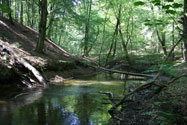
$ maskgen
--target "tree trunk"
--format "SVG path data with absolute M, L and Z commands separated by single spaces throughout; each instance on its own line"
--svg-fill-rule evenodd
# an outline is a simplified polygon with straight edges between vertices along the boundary
M 11 24 L 15 24 L 13 22 L 12 16 L 12 13 L 10 12 L 9 11 L 8 16 L 9 20 Z M 6 0 L 6 4 L 9 9 L 11 9 L 11 1 L 10 0 Z
M 161 37 L 158 31 L 158 29 L 156 29 L 157 36 L 160 43 L 164 52 L 164 55 L 167 56 L 166 42 L 165 37 L 165 33 L 161 33 Z
M 105 23 L 107 19 L 108 11 L 107 12 L 105 16 L 105 19 L 103 29 L 103 33 L 101 34 L 103 34 L 102 38 L 102 42 L 99 54 L 99 66 L 101 63 L 101 56 L 104 44 L 105 38 L 105 33 L 106 23 Z
M 111 54 L 114 44 L 116 40 L 116 38 L 118 34 L 118 29 L 120 22 L 120 20 L 117 16 L 116 18 L 117 22 L 116 23 L 115 30 L 113 35 L 112 42 L 110 46 L 110 48 L 106 58 L 106 63 L 108 63 L 108 60 Z M 114 53 L 113 54 L 114 56 Z
M 40 1 L 40 7 L 41 15 L 39 25 L 39 38 L 36 48 L 36 52 L 41 53 L 43 53 L 44 45 L 44 43 L 46 35 L 46 30 L 47 16 L 48 12 L 47 14 L 47 0 L 44 0 Z
M 23 24 L 23 1 L 21 0 L 21 4 L 20 13 L 20 23 Z
M 30 13 L 30 4 L 28 0 L 26 0 L 26 8 L 27 20 L 27 25 L 30 26 L 31 26 L 31 22 Z
M 54 21 L 55 15 L 55 13 L 53 12 L 51 13 L 50 14 L 49 19 L 48 23 L 49 21 L 47 28 L 47 37 L 51 38 L 51 35 Z M 51 4 L 50 11 L 53 11 L 55 6 L 53 4 L 52 6 Z
M 185 62 L 187 62 L 187 0 L 184 0 L 184 11 L 183 24 L 183 34 L 184 48 L 184 54 Z
M 31 6 L 32 4 L 31 8 L 32 12 L 31 22 L 31 26 L 33 29 L 35 22 L 34 24 L 35 20 L 35 15 L 36 11 L 35 4 L 35 0 L 32 0 L 32 2 Z
M 18 21 L 18 16 L 17 9 L 19 4 L 15 4 L 15 9 L 14 7 L 15 11 L 14 9 L 15 13 L 15 20 Z M 19 3 L 17 2 L 19 1 L 15 0 L 15 3 Z
M 91 0 L 89 4 L 89 6 L 87 10 L 87 17 L 88 15 L 87 20 L 85 24 L 85 32 L 84 45 L 84 56 L 88 56 L 89 54 L 88 49 L 89 39 L 89 35 L 90 21 L 91 12 L 92 4 L 92 0 Z

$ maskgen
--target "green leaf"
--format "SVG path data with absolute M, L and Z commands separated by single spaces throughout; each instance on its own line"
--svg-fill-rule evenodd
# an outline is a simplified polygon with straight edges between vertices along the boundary
M 169 5 L 166 5 L 162 7 L 164 8 L 162 9 L 168 9 L 173 6 Z
M 155 3 L 160 3 L 162 1 L 158 0 L 153 0 L 150 2 Z
M 144 20 L 144 22 L 150 22 L 152 20 L 146 19 L 148 20 Z
M 168 2 L 174 2 L 174 0 L 165 0 Z
M 175 14 L 177 12 L 173 10 L 166 10 L 166 13 L 171 14 Z
M 179 8 L 183 7 L 183 4 L 174 3 L 173 6 L 173 8 Z
M 154 5 L 158 6 L 161 5 L 161 1 L 159 0 L 153 0 L 151 1 Z
M 163 23 L 155 23 L 155 25 L 163 25 Z
M 145 26 L 152 26 L 154 24 L 150 23 L 144 23 Z
M 139 1 L 137 2 L 135 2 L 134 5 L 137 6 L 141 6 L 145 4 L 145 2 Z

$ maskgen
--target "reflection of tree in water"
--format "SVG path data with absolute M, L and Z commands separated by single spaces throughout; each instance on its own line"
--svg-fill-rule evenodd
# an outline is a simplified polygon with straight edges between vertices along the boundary
M 52 125 L 76 125 L 80 123 L 77 117 L 72 113 L 68 112 L 60 105 L 55 103 L 55 99 L 53 98 L 49 98 L 45 99 L 43 98 L 39 100 L 32 104 L 27 105 L 17 110 L 14 114 L 13 121 L 11 122 L 20 125 L 47 125 L 45 124 Z M 73 123 L 75 124 L 72 124 Z
M 75 107 L 76 114 L 77 114 L 80 120 L 81 125 L 88 125 L 92 122 L 89 120 L 93 112 L 95 112 L 97 108 L 97 102 L 93 99 L 97 98 L 93 95 L 88 94 L 90 93 L 87 93 L 83 94 L 77 97 L 77 101 Z

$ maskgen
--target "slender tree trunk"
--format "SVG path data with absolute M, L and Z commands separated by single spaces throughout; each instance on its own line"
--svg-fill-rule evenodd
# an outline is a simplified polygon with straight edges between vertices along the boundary
M 132 25 L 131 32 L 130 37 L 131 35 L 130 40 L 129 43 L 130 41 L 131 52 L 133 48 L 133 43 L 132 45 L 133 41 L 133 37 L 134 27 L 134 17 L 132 15 L 132 22 L 131 27 Z
M 105 23 L 107 20 L 108 10 L 105 16 L 105 19 L 103 28 L 103 32 L 102 35 L 103 33 L 102 39 L 102 43 L 99 54 L 99 66 L 101 63 L 101 55 L 103 48 L 105 39 L 105 35 L 106 23 Z
M 116 36 L 117 33 L 118 35 L 117 31 L 118 33 L 118 22 L 117 20 L 115 31 L 113 36 L 112 43 L 111 43 L 109 51 L 106 58 L 106 63 L 107 63 L 112 51 L 114 44 Z
M 172 32 L 172 43 L 174 47 L 175 44 L 175 24 L 173 20 L 173 24 L 172 29 L 173 27 Z M 173 61 L 175 59 L 175 55 L 174 51 L 176 50 L 173 50 L 172 59 Z
M 184 11 L 183 24 L 183 34 L 184 48 L 184 54 L 185 62 L 187 62 L 187 0 L 184 0 Z
M 53 26 L 54 18 L 54 14 L 52 14 L 49 20 L 48 28 L 47 37 L 49 37 L 50 39 L 51 35 Z
M 54 20 L 55 14 L 56 13 L 52 12 L 54 10 L 55 6 L 53 3 L 50 7 L 51 14 L 50 12 L 49 19 L 47 29 L 47 37 L 50 38 L 51 36 L 52 31 L 53 27 Z
M 112 57 L 114 57 L 116 52 L 117 42 L 117 38 L 119 30 L 121 15 L 121 4 L 118 9 L 118 15 L 116 15 L 116 20 L 117 22 L 116 23 L 115 30 L 112 41 L 108 54 L 106 59 L 106 63 L 107 63 L 112 51 L 113 48 L 113 52 Z
M 90 53 L 94 45 L 98 38 L 100 29 L 99 28 L 98 26 L 98 30 L 96 36 L 95 34 L 95 38 L 92 43 L 88 50 L 88 53 Z
M 161 37 L 158 31 L 158 29 L 156 29 L 157 36 L 159 41 L 162 46 L 163 52 L 164 50 L 164 55 L 167 56 L 166 42 L 165 39 L 165 33 L 161 33 Z
M 35 0 L 32 0 L 32 2 L 31 6 L 32 4 L 31 9 L 32 11 L 31 24 L 32 29 L 34 27 L 35 15 L 36 11 L 35 4 Z
M 132 64 L 130 60 L 127 48 L 128 42 L 127 40 L 126 44 L 121 30 L 121 27 L 119 25 L 119 31 L 122 42 L 122 46 L 125 53 L 125 56 L 126 60 L 130 63 L 128 64 Z
M 12 16 L 12 12 L 9 12 L 8 15 L 9 20 L 11 24 L 15 24 L 13 22 Z M 11 0 L 6 0 L 6 4 L 9 9 L 11 9 Z
M 21 4 L 20 13 L 20 23 L 23 24 L 23 1 L 21 0 Z
M 30 4 L 28 0 L 26 0 L 26 8 L 27 20 L 27 25 L 30 26 L 31 26 L 31 22 L 30 13 Z
M 88 56 L 89 54 L 88 49 L 89 39 L 89 35 L 90 21 L 91 14 L 92 8 L 92 0 L 90 0 L 88 9 L 87 10 L 87 14 L 88 12 L 87 17 L 88 15 L 87 20 L 85 24 L 85 32 L 84 45 L 84 56 Z
M 18 21 L 18 15 L 17 11 L 18 5 L 19 5 L 17 0 L 15 0 L 15 5 L 14 9 L 15 13 L 14 11 L 15 15 L 15 20 Z
M 46 30 L 47 16 L 48 12 L 47 14 L 47 0 L 41 0 L 40 3 L 41 14 L 40 18 L 39 27 L 39 38 L 36 48 L 36 52 L 41 53 L 43 53 L 44 45 L 44 43 L 46 35 Z

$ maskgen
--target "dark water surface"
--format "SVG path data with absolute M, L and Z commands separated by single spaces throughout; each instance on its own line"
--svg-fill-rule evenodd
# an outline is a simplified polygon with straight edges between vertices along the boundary
M 107 111 L 110 109 L 111 105 L 101 104 L 109 102 L 107 99 L 107 96 L 102 95 L 99 93 L 100 91 L 107 92 L 112 92 L 115 96 L 122 97 L 123 93 L 127 90 L 128 84 L 121 80 L 116 80 L 122 77 L 114 74 L 113 76 L 103 75 L 99 75 L 93 78 L 89 78 L 82 80 L 71 80 L 64 83 L 60 83 L 55 85 L 50 85 L 47 89 L 42 89 L 28 90 L 21 95 L 14 99 L 10 101 L 0 101 L 0 125 L 60 125 L 97 125 L 112 124 L 110 120 L 110 116 Z

